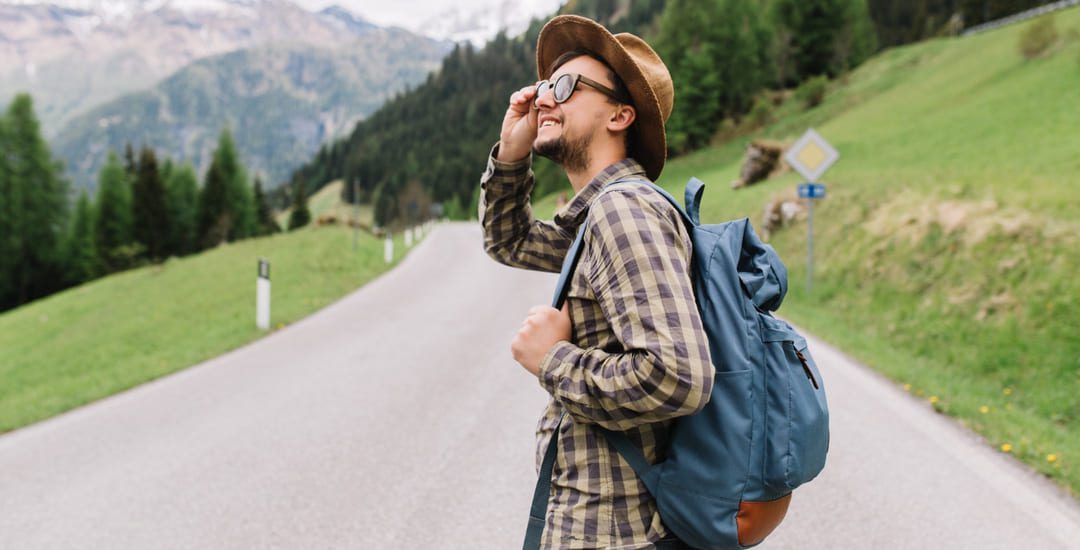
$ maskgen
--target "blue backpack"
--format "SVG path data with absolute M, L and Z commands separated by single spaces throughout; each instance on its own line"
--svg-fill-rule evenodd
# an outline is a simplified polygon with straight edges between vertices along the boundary
M 772 247 L 759 241 L 747 218 L 709 226 L 700 224 L 699 210 L 704 184 L 694 177 L 685 188 L 685 211 L 667 192 L 644 179 L 676 208 L 687 225 L 694 246 L 691 272 L 697 304 L 705 328 L 716 373 L 710 399 L 702 411 L 674 421 L 664 462 L 650 466 L 639 449 L 622 433 L 593 426 L 603 433 L 639 476 L 656 501 L 662 521 L 684 543 L 700 550 L 742 549 L 757 545 L 778 526 L 786 513 L 793 489 L 813 479 L 823 469 L 829 442 L 828 409 L 821 377 L 804 340 L 789 324 L 770 315 L 780 306 L 787 289 L 787 271 Z M 553 437 L 541 466 L 525 544 L 526 550 L 538 547 L 544 525 L 557 437 Z M 564 262 L 555 297 L 555 308 L 560 308 L 565 298 L 569 277 L 579 259 L 584 223 Z

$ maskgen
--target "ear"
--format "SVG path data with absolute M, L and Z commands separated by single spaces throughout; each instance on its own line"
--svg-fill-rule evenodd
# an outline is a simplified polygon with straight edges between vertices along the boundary
M 627 130 L 633 123 L 636 119 L 636 111 L 634 107 L 626 104 L 618 104 L 611 114 L 607 123 L 607 129 L 612 132 L 619 132 Z

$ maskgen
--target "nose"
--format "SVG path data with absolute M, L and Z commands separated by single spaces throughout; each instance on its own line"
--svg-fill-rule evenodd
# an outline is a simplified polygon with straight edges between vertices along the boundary
M 555 107 L 554 94 L 554 86 L 547 86 L 547 90 L 541 94 L 539 87 L 537 90 L 537 94 L 534 99 L 534 105 L 538 108 L 551 109 Z

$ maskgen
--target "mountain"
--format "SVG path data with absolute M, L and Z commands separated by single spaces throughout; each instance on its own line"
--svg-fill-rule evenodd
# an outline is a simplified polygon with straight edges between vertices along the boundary
M 556 12 L 562 2 L 558 0 L 492 0 L 485 5 L 477 7 L 469 7 L 459 4 L 448 3 L 448 7 L 410 27 L 418 33 L 455 42 L 469 42 L 477 47 L 481 47 L 501 30 L 509 36 L 516 36 L 526 31 L 532 19 L 538 17 Z
M 365 33 L 378 28 L 377 26 L 361 18 L 341 7 L 336 5 L 325 8 L 318 12 L 325 20 L 333 22 L 343 29 L 359 36 Z
M 314 14 L 287 0 L 58 0 L 62 5 L 31 2 L 13 3 L 0 1 L 0 101 L 7 102 L 18 91 L 29 91 L 33 97 L 47 137 L 54 136 L 68 119 L 107 100 L 148 87 L 190 63 L 203 57 L 270 44 L 300 44 L 329 49 L 379 28 L 340 8 L 328 8 Z
M 215 56 L 195 62 L 150 89 L 118 98 L 70 120 L 52 141 L 54 152 L 67 162 L 76 187 L 95 188 L 97 172 L 111 149 L 122 151 L 126 143 L 151 146 L 164 156 L 191 161 L 200 171 L 207 166 L 222 127 L 230 126 L 246 167 L 272 185 L 287 178 L 291 170 L 311 157 L 322 142 L 337 137 L 399 90 L 423 80 L 445 54 L 446 46 L 400 29 L 371 28 L 342 48 L 322 49 L 302 44 L 258 47 Z

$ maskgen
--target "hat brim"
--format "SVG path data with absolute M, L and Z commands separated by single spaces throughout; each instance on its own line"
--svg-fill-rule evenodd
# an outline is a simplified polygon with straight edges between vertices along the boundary
M 626 33 L 612 35 L 606 28 L 592 20 L 581 16 L 565 15 L 555 17 L 544 26 L 539 36 L 537 46 L 537 73 L 540 80 L 550 77 L 549 68 L 560 55 L 576 49 L 585 49 L 603 58 L 623 81 L 634 103 L 636 118 L 632 142 L 633 150 L 627 153 L 643 166 L 649 179 L 657 181 L 666 161 L 666 137 L 665 126 L 658 99 L 641 68 L 626 50 L 624 44 L 634 42 L 652 50 L 639 37 Z

